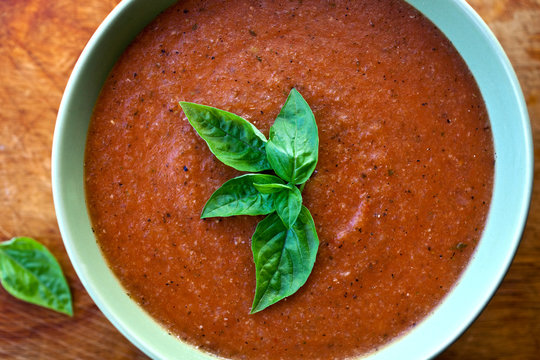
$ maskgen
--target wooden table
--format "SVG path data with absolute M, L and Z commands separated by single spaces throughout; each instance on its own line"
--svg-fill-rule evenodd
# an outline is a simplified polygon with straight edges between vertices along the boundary
M 96 308 L 79 281 L 64 250 L 56 221 L 51 191 L 50 156 L 55 119 L 64 87 L 77 58 L 85 44 L 98 25 L 116 4 L 118 0 L 0 0 L 0 187 L 0 241 L 19 235 L 31 236 L 46 244 L 59 259 L 73 292 L 75 317 L 71 318 L 16 300 L 0 288 L 0 359 L 143 359 L 147 358 L 125 339 Z M 478 319 L 457 342 L 440 355 L 439 359 L 540 359 L 540 188 L 535 186 L 529 218 L 520 248 L 510 270 L 496 295 Z M 469 0 L 471 4 L 487 22 L 500 40 L 515 68 L 524 91 L 536 140 L 540 138 L 540 0 Z M 535 181 L 540 180 L 540 144 L 535 144 Z

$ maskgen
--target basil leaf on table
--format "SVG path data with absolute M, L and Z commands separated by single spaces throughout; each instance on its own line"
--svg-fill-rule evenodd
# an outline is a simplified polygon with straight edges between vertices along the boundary
M 285 180 L 294 184 L 301 184 L 307 181 L 313 172 L 318 160 L 318 150 L 319 144 L 318 131 L 315 118 L 308 104 L 296 89 L 293 88 L 279 114 L 270 130 L 269 140 L 266 145 L 266 149 L 268 161 L 278 176 Z
M 279 192 L 284 190 L 291 189 L 292 189 L 292 186 L 287 184 L 278 183 L 262 184 L 258 183 L 254 183 L 255 188 L 260 192 L 264 194 L 270 194 Z
M 3 286 L 11 295 L 22 300 L 38 305 L 72 316 L 73 314 L 71 292 L 58 262 L 45 246 L 30 238 L 24 237 L 17 237 L 0 244 L 0 280 Z
M 255 313 L 294 293 L 307 281 L 314 264 L 319 243 L 313 219 L 306 207 L 302 206 L 299 216 L 293 227 L 287 229 L 276 213 L 269 215 L 259 223 L 252 238 L 252 248 L 256 270 L 256 290 L 251 313 Z
M 283 181 L 276 176 L 261 174 L 247 174 L 232 179 L 226 182 L 211 195 L 202 212 L 201 218 L 216 217 L 224 217 L 238 215 L 265 215 L 274 211 L 274 197 L 270 194 L 264 194 L 260 192 L 255 188 L 254 183 L 263 184 L 281 183 Z
M 300 191 L 295 185 L 292 188 L 284 190 L 276 194 L 274 201 L 276 211 L 278 215 L 281 219 L 287 228 L 291 228 L 295 222 L 301 210 L 302 204 L 302 196 Z
M 207 143 L 212 153 L 223 163 L 240 171 L 244 171 L 257 172 L 272 169 L 267 160 L 265 147 L 267 141 L 264 135 L 254 126 L 246 120 L 235 114 L 208 106 L 186 102 L 179 103 L 192 126 L 197 132 Z

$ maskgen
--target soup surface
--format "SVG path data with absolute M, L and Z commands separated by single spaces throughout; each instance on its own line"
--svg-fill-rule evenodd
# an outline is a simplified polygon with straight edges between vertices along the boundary
M 182 1 L 163 13 L 140 34 L 120 58 L 103 87 L 89 129 L 86 152 L 86 179 L 87 200 L 94 231 L 107 261 L 133 299 L 177 337 L 219 356 L 242 359 L 316 359 L 345 358 L 373 351 L 413 327 L 431 312 L 451 289 L 474 252 L 487 215 L 493 184 L 494 153 L 488 116 L 476 83 L 453 46 L 430 22 L 402 1 L 255 1 Z M 311 278 L 296 294 L 254 315 L 249 315 L 255 288 L 255 272 L 249 240 L 261 218 L 245 216 L 200 220 L 201 209 L 214 190 L 240 173 L 220 163 L 189 124 L 177 102 L 188 101 L 214 106 L 243 116 L 266 135 L 292 87 L 298 88 L 311 107 L 318 123 L 320 142 L 319 163 L 302 196 L 313 216 L 321 243 Z

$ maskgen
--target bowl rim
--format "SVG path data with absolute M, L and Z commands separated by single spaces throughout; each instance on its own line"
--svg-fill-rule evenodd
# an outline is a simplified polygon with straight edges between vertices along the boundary
M 110 303 L 104 299 L 102 291 L 98 291 L 96 280 L 89 276 L 88 270 L 81 262 L 81 250 L 73 240 L 73 234 L 77 231 L 67 219 L 66 212 L 72 199 L 63 187 L 62 174 L 66 165 L 61 155 L 65 151 L 66 125 L 68 121 L 72 121 L 69 111 L 69 105 L 76 101 L 76 82 L 87 70 L 89 56 L 102 41 L 112 30 L 114 23 L 123 17 L 129 17 L 132 5 L 145 0 L 122 0 L 101 24 L 88 42 L 75 65 L 67 84 L 59 109 L 54 134 L 52 152 L 52 185 L 54 204 L 60 230 L 67 253 L 80 280 L 98 307 L 121 333 L 140 349 L 152 358 L 161 358 L 167 355 L 124 323 L 110 307 Z M 461 321 L 461 325 L 453 328 L 442 340 L 423 349 L 414 355 L 424 358 L 430 358 L 441 352 L 461 335 L 480 314 L 500 285 L 511 264 L 517 250 L 526 222 L 531 200 L 534 167 L 532 133 L 526 105 L 517 77 L 503 49 L 489 28 L 471 6 L 462 0 L 443 0 L 441 4 L 455 7 L 479 33 L 496 57 L 508 83 L 514 104 L 522 135 L 522 161 L 525 166 L 521 169 L 522 188 L 518 211 L 507 246 L 508 250 L 500 262 L 495 274 L 489 277 L 490 281 L 482 295 L 467 312 L 466 321 Z M 397 338 L 377 351 L 366 355 L 375 359 L 392 358 L 388 356 L 403 355 L 403 348 L 392 346 L 401 340 Z M 424 6 L 425 0 L 405 0 L 416 8 Z M 441 15 L 437 13 L 428 14 L 421 12 L 431 20 Z M 437 312 L 454 290 L 453 289 L 433 312 Z M 199 352 L 200 358 L 214 358 L 209 356 Z M 407 333 L 407 337 L 414 332 L 419 333 L 415 330 Z M 460 275 L 463 279 L 468 269 Z M 425 326 L 425 318 L 419 327 Z M 163 2 L 175 2 L 172 0 L 164 0 Z

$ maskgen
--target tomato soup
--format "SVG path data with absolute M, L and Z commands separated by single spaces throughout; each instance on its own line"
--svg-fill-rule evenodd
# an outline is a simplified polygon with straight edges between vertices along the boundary
M 430 313 L 451 290 L 474 253 L 487 216 L 493 185 L 494 153 L 489 120 L 483 100 L 472 75 L 454 47 L 434 25 L 406 3 L 397 0 L 331 1 L 190 1 L 181 1 L 157 17 L 128 47 L 108 77 L 97 102 L 88 133 L 85 164 L 87 202 L 95 235 L 108 263 L 131 297 L 176 337 L 220 357 L 239 359 L 324 359 L 353 357 L 374 351 L 412 328 Z M 318 166 L 303 190 L 304 203 L 313 215 L 320 242 L 314 269 L 306 284 L 295 294 L 258 313 L 249 315 L 255 289 L 255 271 L 250 244 L 256 224 L 264 217 L 241 216 L 200 220 L 201 212 L 210 195 L 226 181 L 241 174 L 218 161 L 190 125 L 177 102 L 189 101 L 228 110 L 249 120 L 266 135 L 292 87 L 300 91 L 313 110 L 319 130 L 320 145 Z

